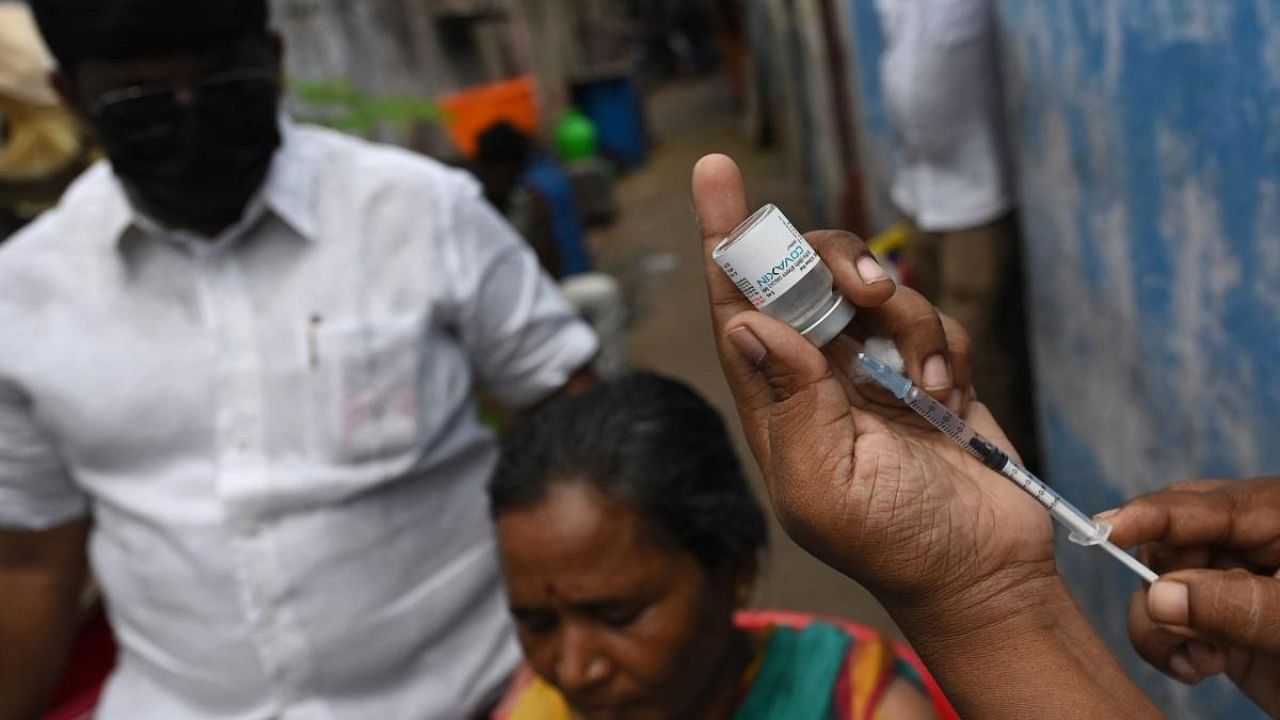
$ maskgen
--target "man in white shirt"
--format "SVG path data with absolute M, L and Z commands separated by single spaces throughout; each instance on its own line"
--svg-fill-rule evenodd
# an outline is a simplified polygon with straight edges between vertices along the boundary
M 35 0 L 35 14 L 61 68 L 58 83 L 110 157 L 77 180 L 60 204 L 0 250 L 0 598 L 0 720 L 34 718 L 64 651 L 88 557 L 103 590 L 121 654 L 96 716 L 104 720 L 424 718 L 469 718 L 483 712 L 519 659 L 503 601 L 483 489 L 496 455 L 494 439 L 476 420 L 471 386 L 517 409 L 539 403 L 577 380 L 596 351 L 596 340 L 557 293 L 525 245 L 485 202 L 473 180 L 428 159 L 282 120 L 278 112 L 279 42 L 267 31 L 265 0 Z
M 974 377 L 976 390 L 1027 461 L 1034 464 L 1037 454 L 1022 288 L 1013 181 L 1005 133 L 993 10 L 990 0 L 876 0 L 886 44 L 881 69 L 886 102 L 894 131 L 896 161 L 891 196 L 909 226 L 907 257 L 913 272 L 913 286 L 967 329 L 974 343 Z

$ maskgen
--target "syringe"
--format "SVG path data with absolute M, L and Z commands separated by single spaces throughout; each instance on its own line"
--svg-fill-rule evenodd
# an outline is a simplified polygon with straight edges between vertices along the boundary
M 1052 518 L 1070 531 L 1069 540 L 1080 545 L 1101 547 L 1148 583 L 1153 583 L 1158 576 L 1141 562 L 1107 540 L 1113 528 L 1107 523 L 1096 521 L 1079 510 L 1051 489 L 992 442 L 974 431 L 965 421 L 884 363 L 865 353 L 859 353 L 858 358 L 861 367 L 871 379 L 888 390 L 918 414 L 957 443 L 984 465 L 1012 481 L 1048 510 Z

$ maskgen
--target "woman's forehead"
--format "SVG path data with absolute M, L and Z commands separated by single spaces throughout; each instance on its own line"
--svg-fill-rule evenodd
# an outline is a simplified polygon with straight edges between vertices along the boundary
M 553 580 L 554 590 L 561 595 L 598 595 L 611 589 L 620 591 L 670 573 L 673 566 L 693 561 L 693 557 L 658 540 L 659 535 L 639 512 L 625 503 L 610 499 L 584 483 L 552 485 L 545 497 L 533 506 L 507 511 L 498 520 L 499 542 L 509 584 L 513 590 L 543 594 L 547 582 Z
M 606 497 L 588 483 L 553 483 L 542 498 L 532 505 L 506 511 L 497 520 L 504 553 L 523 560 L 553 554 L 576 564 L 590 564 L 594 560 L 642 551 L 651 541 L 644 517 L 628 504 Z

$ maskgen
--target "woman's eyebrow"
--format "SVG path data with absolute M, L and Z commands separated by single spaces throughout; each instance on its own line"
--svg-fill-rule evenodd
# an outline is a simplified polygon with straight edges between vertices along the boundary
M 648 592 L 632 592 L 632 593 L 588 599 L 571 603 L 572 607 L 577 611 L 589 613 L 596 613 L 606 611 L 630 609 L 651 602 L 652 594 Z
M 538 605 L 510 605 L 509 609 L 512 615 L 516 617 L 527 617 L 542 614 L 548 614 L 553 612 L 549 607 Z

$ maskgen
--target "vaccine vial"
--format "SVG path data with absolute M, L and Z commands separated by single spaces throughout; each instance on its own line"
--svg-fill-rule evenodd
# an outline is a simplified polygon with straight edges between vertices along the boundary
M 855 315 L 855 307 L 835 289 L 833 275 L 816 252 L 776 206 L 769 204 L 759 209 L 727 236 L 713 251 L 713 258 L 747 298 L 762 312 L 790 325 L 818 347 L 822 347 L 839 335 Z

